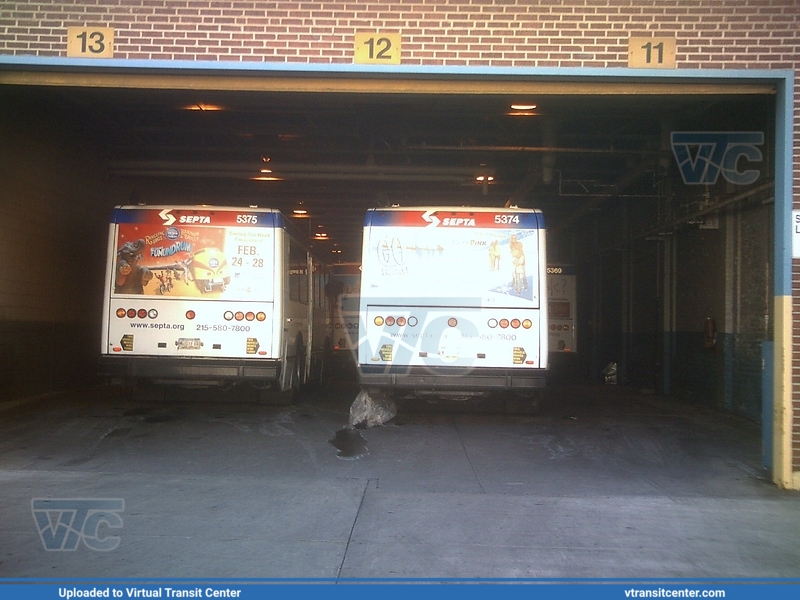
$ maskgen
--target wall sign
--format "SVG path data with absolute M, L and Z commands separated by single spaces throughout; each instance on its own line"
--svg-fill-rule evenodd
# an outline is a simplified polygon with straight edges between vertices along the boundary
M 792 229 L 792 258 L 800 258 L 800 210 L 792 210 L 792 221 L 791 225 Z
M 399 65 L 401 56 L 401 35 L 396 33 L 355 33 L 354 62 L 360 64 L 388 64 Z
M 665 38 L 629 37 L 628 62 L 628 67 L 633 68 L 676 68 L 676 38 Z
M 113 58 L 114 28 L 90 27 L 67 27 L 67 57 L 92 58 Z

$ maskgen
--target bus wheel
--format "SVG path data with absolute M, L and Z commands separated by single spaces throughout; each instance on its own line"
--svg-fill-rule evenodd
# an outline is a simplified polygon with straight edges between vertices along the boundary
M 289 384 L 285 390 L 276 392 L 279 398 L 279 403 L 283 405 L 289 405 L 294 403 L 299 397 L 303 382 L 302 380 L 305 361 L 304 349 L 301 341 L 297 340 L 296 347 L 295 358 L 291 367 Z
M 300 392 L 301 388 L 303 388 L 307 382 L 305 381 L 306 365 L 306 359 L 305 348 L 301 339 L 298 339 L 296 343 L 296 356 L 294 374 L 293 387 L 297 386 L 295 390 L 296 394 Z
M 298 383 L 297 363 L 292 366 L 290 374 L 290 379 L 289 384 L 286 389 L 282 390 L 279 383 L 272 387 L 260 390 L 259 397 L 261 402 L 268 404 L 279 405 L 291 405 L 297 397 L 299 388 Z

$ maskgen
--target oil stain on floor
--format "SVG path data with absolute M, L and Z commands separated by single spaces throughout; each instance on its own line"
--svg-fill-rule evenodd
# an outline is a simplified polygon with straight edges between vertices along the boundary
M 367 448 L 366 441 L 358 430 L 351 428 L 345 428 L 336 432 L 335 436 L 328 442 L 338 449 L 338 453 L 337 457 L 348 460 L 355 460 L 369 453 Z

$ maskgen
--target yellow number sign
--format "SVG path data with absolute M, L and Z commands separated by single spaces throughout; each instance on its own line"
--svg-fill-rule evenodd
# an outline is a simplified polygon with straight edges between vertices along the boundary
M 114 29 L 110 28 L 90 27 L 68 27 L 67 56 L 71 57 L 94 58 L 113 58 L 114 51 L 113 47 L 114 41 Z
M 355 45 L 354 62 L 361 64 L 386 64 L 399 65 L 401 56 L 401 38 L 400 34 L 388 33 L 355 33 Z
M 673 38 L 661 38 L 629 37 L 628 66 L 631 68 L 676 68 L 676 40 Z

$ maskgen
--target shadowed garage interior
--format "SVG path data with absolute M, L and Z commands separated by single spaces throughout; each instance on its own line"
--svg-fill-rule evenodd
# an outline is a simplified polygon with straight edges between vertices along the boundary
M 772 332 L 774 90 L 769 85 L 631 83 L 614 85 L 541 82 L 537 85 L 467 78 L 452 81 L 373 79 L 306 81 L 300 76 L 293 89 L 260 89 L 246 76 L 247 87 L 221 77 L 193 80 L 181 74 L 137 82 L 123 75 L 103 82 L 102 73 L 83 86 L 80 78 L 0 86 L 2 171 L 5 198 L 2 206 L 0 344 L 4 395 L 29 395 L 95 383 L 108 218 L 112 207 L 121 204 L 197 204 L 278 207 L 307 232 L 314 251 L 334 262 L 359 261 L 363 214 L 369 207 L 393 205 L 521 206 L 542 208 L 546 219 L 549 262 L 574 265 L 578 275 L 578 354 L 553 357 L 552 378 L 602 383 L 602 370 L 610 361 L 619 364 L 619 383 L 733 411 L 756 421 L 762 420 L 763 356 L 768 356 Z M 713 183 L 686 184 L 671 145 L 672 132 L 763 132 L 759 154 L 739 158 L 737 172 L 758 171 L 754 182 L 739 186 L 720 174 Z M 700 146 L 685 146 L 695 162 Z

